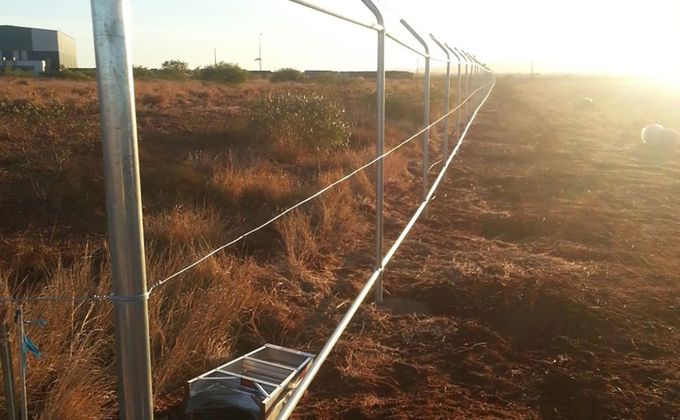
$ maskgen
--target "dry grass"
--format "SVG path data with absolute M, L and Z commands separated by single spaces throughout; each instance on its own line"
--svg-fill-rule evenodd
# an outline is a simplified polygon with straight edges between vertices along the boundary
M 149 283 L 164 277 L 321 187 L 329 184 L 373 157 L 373 127 L 369 109 L 361 104 L 370 81 L 352 81 L 342 84 L 289 83 L 273 85 L 258 79 L 239 86 L 220 86 L 191 81 L 141 81 L 136 84 Z M 318 305 L 338 291 L 333 271 L 347 263 L 342 257 L 362 245 L 364 237 L 370 237 L 371 204 L 373 172 L 371 168 L 237 246 L 209 259 L 187 274 L 154 292 L 149 305 L 155 402 L 160 410 L 175 404 L 187 379 L 239 353 L 267 342 L 303 347 L 311 345 L 309 336 L 301 326 L 303 309 L 313 302 Z M 94 293 L 107 294 L 110 282 L 105 240 L 105 213 L 101 174 L 96 89 L 95 81 L 2 79 L 0 100 L 16 105 L 16 110 L 0 115 L 0 190 L 0 209 L 14 215 L 0 224 L 0 284 L 5 296 L 18 291 L 30 295 L 82 296 Z M 46 328 L 29 327 L 29 334 L 43 353 L 43 358 L 29 360 L 28 388 L 31 413 L 38 418 L 116 418 L 115 373 L 110 303 L 53 304 L 47 302 L 23 305 L 27 318 L 43 318 L 49 322 Z M 331 151 L 300 150 L 289 145 L 260 145 L 245 129 L 250 106 L 261 94 L 289 92 L 324 95 L 346 107 L 353 134 L 348 148 Z M 407 189 L 404 165 L 418 153 L 398 153 L 385 168 L 389 182 Z M 405 135 L 402 127 L 387 132 L 390 145 Z M 330 326 L 337 311 L 328 311 L 314 316 Z
M 506 80 L 495 92 L 450 178 L 456 181 L 443 186 L 429 215 L 418 226 L 387 273 L 386 307 L 364 307 L 321 373 L 302 414 L 325 418 L 450 417 L 606 417 L 604 409 L 618 417 L 669 418 L 677 411 L 677 281 L 675 195 L 678 164 L 672 156 L 650 156 L 637 147 L 639 127 L 654 121 L 677 129 L 677 99 L 617 81 L 540 78 L 536 81 Z M 192 82 L 148 81 L 137 83 L 138 95 L 162 96 L 162 106 L 140 105 L 139 121 L 149 282 L 157 281 L 374 157 L 369 80 L 342 84 L 289 83 L 274 86 L 255 80 L 234 88 Z M 219 254 L 153 293 L 150 304 L 153 375 L 156 407 L 161 411 L 178 403 L 184 380 L 267 341 L 316 352 L 359 288 L 371 266 L 373 170 L 369 169 L 242 243 Z M 0 116 L 0 211 L 10 215 L 0 226 L 0 287 L 4 295 L 20 290 L 31 295 L 79 295 L 109 291 L 104 208 L 93 83 L 43 80 L 11 81 L 0 86 L 0 98 L 16 98 L 20 113 Z M 29 396 L 32 413 L 41 418 L 116 418 L 111 309 L 110 303 L 55 304 L 25 304 L 26 317 L 48 319 L 48 328 L 29 327 L 29 334 L 45 355 L 29 361 Z M 330 153 L 259 144 L 246 130 L 250 102 L 269 91 L 323 94 L 345 105 L 352 129 L 351 147 Z M 388 240 L 403 225 L 420 193 L 420 138 L 386 160 L 386 225 Z M 413 122 L 388 121 L 387 142 L 391 146 L 419 127 Z M 419 81 L 387 81 L 391 91 L 420 93 Z M 583 96 L 595 97 L 597 105 L 588 110 L 575 108 Z M 430 142 L 435 159 L 440 132 L 432 132 Z

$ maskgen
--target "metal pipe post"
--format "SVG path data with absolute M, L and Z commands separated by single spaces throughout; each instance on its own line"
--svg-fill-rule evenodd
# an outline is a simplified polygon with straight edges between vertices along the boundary
M 474 95 L 474 63 L 472 59 L 470 54 L 465 51 L 463 51 L 467 58 L 470 64 L 470 70 L 468 84 L 468 96 Z M 470 112 L 472 108 L 474 108 L 473 100 L 471 97 L 468 101 L 468 112 Z
M 361 0 L 374 15 L 375 15 L 379 29 L 377 29 L 377 69 L 376 80 L 377 116 L 376 158 L 384 154 L 385 110 L 385 34 L 384 21 L 381 12 L 371 0 Z M 384 232 L 383 228 L 384 186 L 384 159 L 379 159 L 376 163 L 376 218 L 375 241 L 375 265 L 374 269 L 382 269 L 383 251 L 383 240 Z M 383 301 L 383 274 L 382 271 L 376 282 L 374 291 L 375 295 L 375 302 L 380 305 Z
M 470 54 L 465 51 L 464 52 L 470 63 L 470 68 L 469 87 L 470 85 L 469 95 L 473 96 L 474 95 L 475 87 L 474 78 L 475 66 Z M 474 106 L 474 102 L 472 98 L 472 96 L 469 101 L 469 109 L 473 108 Z
M 12 364 L 11 351 L 9 344 L 9 333 L 7 323 L 2 323 L 0 326 L 0 357 L 2 365 L 3 381 L 4 386 L 5 402 L 9 420 L 16 420 L 16 411 L 14 387 L 14 380 Z
M 479 87 L 481 86 L 480 77 L 480 64 L 478 60 L 477 60 L 475 56 L 472 56 L 473 59 L 475 64 L 475 74 L 474 72 L 475 78 L 475 90 Z M 474 102 L 477 103 L 477 101 Z
M 456 58 L 458 63 L 457 66 L 457 84 L 456 93 L 454 97 L 454 102 L 457 106 L 459 104 L 462 97 L 461 88 L 461 59 L 459 55 L 456 50 L 452 48 L 447 44 L 444 44 Z M 461 121 L 460 110 L 457 110 L 456 113 L 457 117 L 456 126 L 456 139 L 460 138 L 460 133 Z
M 276 418 L 278 420 L 286 420 L 291 416 L 295 408 L 310 385 L 351 321 L 378 278 L 381 270 L 376 270 L 371 275 L 359 292 L 329 338 L 310 365 L 305 375 L 282 408 Z M 445 175 L 447 170 L 461 146 L 463 139 L 467 133 L 471 123 L 468 123 L 453 149 L 451 154 L 443 164 L 441 171 L 435 179 L 426 199 L 418 207 L 400 234 L 387 251 L 381 264 L 382 269 L 389 263 L 413 227 L 425 210 Z M 473 119 L 479 109 L 490 95 L 492 86 L 473 115 Z
M 450 109 L 450 55 L 448 51 L 443 44 L 439 41 L 431 34 L 430 35 L 431 39 L 445 52 L 447 59 L 446 65 L 446 69 L 445 92 L 446 92 L 445 105 L 444 131 L 443 138 L 443 157 L 445 161 L 448 157 L 449 137 L 449 116 L 448 116 Z
M 378 26 L 374 24 L 369 24 L 362 22 L 350 17 L 342 15 L 325 8 L 316 5 L 308 2 L 304 0 L 290 0 L 290 1 L 331 16 L 335 17 L 348 22 L 361 26 L 365 28 L 374 30 L 378 31 L 385 30 L 382 24 Z M 373 12 L 374 5 L 369 6 L 364 0 L 364 4 Z
M 17 325 L 17 342 L 19 353 L 19 378 L 20 403 L 21 405 L 20 410 L 21 420 L 28 420 L 27 398 L 26 379 L 26 355 L 25 348 L 23 344 L 24 330 L 23 311 L 21 305 L 17 309 L 15 315 L 15 321 Z
M 479 80 L 479 62 L 475 56 L 473 54 L 472 59 L 472 60 L 475 66 L 475 75 L 474 82 L 475 90 L 482 85 Z M 480 100 L 482 99 L 481 98 L 475 98 L 475 105 L 477 105 L 479 99 Z
M 479 85 L 478 76 L 478 66 L 474 56 L 472 56 L 473 64 L 473 90 L 477 91 L 476 90 Z M 476 106 L 477 102 L 476 100 L 477 98 L 476 97 L 474 101 L 473 99 L 473 106 Z
M 126 28 L 127 0 L 91 0 L 91 4 L 101 118 L 101 128 L 108 227 L 108 236 L 111 257 L 113 314 L 114 318 L 116 359 L 118 376 L 119 415 L 120 419 L 153 419 L 148 311 L 147 304 L 148 294 L 146 280 L 138 154 L 134 93 L 131 60 Z
M 419 42 L 423 47 L 425 51 L 425 72 L 423 85 L 424 87 L 424 124 L 425 130 L 423 134 L 423 142 L 422 146 L 423 150 L 423 165 L 422 169 L 423 183 L 423 200 L 426 199 L 429 188 L 428 176 L 429 164 L 429 129 L 430 121 L 429 123 L 430 101 L 430 54 L 429 47 L 423 38 L 402 18 L 400 22 Z
M 464 94 L 463 96 L 463 100 L 467 99 L 469 92 L 469 63 L 467 58 L 463 51 L 459 50 L 461 56 L 465 62 L 464 71 L 465 69 L 465 75 L 463 85 Z M 464 120 L 463 125 L 467 124 L 468 112 L 468 108 L 469 102 L 466 101 L 462 108 L 463 110 L 463 116 Z

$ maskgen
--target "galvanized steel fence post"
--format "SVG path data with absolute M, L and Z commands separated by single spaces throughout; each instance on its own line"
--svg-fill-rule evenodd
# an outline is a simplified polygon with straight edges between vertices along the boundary
M 476 90 L 479 85 L 478 82 L 478 65 L 476 59 L 471 54 L 471 58 L 473 61 L 473 91 Z M 478 98 L 474 98 L 473 103 L 473 107 L 476 106 L 476 99 Z
M 108 236 L 111 256 L 113 313 L 115 332 L 115 348 L 118 377 L 119 417 L 123 419 L 153 419 L 153 413 L 148 313 L 148 294 L 146 280 L 136 122 L 132 68 L 126 25 L 127 0 L 91 0 L 91 4 L 101 118 L 101 128 L 108 227 Z
M 470 64 L 470 68 L 468 82 L 468 96 L 472 92 L 474 92 L 474 63 L 469 53 L 463 51 Z M 470 112 L 474 106 L 472 97 L 468 101 L 468 120 L 469 122 Z
M 376 157 L 382 156 L 384 152 L 385 110 L 385 34 L 384 21 L 381 12 L 371 0 L 361 0 L 374 15 L 380 28 L 377 29 L 377 62 L 376 81 L 377 117 Z M 379 159 L 376 163 L 376 217 L 375 240 L 375 264 L 374 269 L 382 268 L 383 252 L 383 239 L 384 233 L 383 228 L 384 164 L 384 159 Z M 375 302 L 379 304 L 383 303 L 383 273 L 381 272 L 374 289 L 375 297 Z
M 16 411 L 14 387 L 14 380 L 12 364 L 11 351 L 9 344 L 9 332 L 7 324 L 3 322 L 0 326 L 0 357 L 2 365 L 3 382 L 4 386 L 5 404 L 9 420 L 16 420 Z
M 443 147 L 442 153 L 444 161 L 448 157 L 449 123 L 450 97 L 450 55 L 448 51 L 442 43 L 438 41 L 434 35 L 430 34 L 431 39 L 443 50 L 447 58 L 446 63 L 445 97 L 445 116 L 443 124 L 444 126 L 443 143 Z
M 28 420 L 26 377 L 26 355 L 23 343 L 24 331 L 23 310 L 21 305 L 19 305 L 15 313 L 15 322 L 17 326 L 17 343 L 19 354 L 19 381 L 20 403 L 20 415 L 22 420 Z
M 480 70 L 479 63 L 475 56 L 473 55 L 472 54 L 472 58 L 474 62 L 474 88 L 476 89 L 480 86 L 481 86 L 479 78 L 480 74 Z M 474 104 L 476 105 L 477 103 L 477 99 L 479 98 L 475 98 Z
M 468 59 L 462 50 L 459 50 L 461 56 L 465 62 L 464 71 L 465 71 L 465 75 L 464 79 L 463 86 L 464 93 L 463 98 L 467 98 L 469 94 L 469 63 Z M 467 124 L 468 112 L 468 107 L 469 103 L 467 102 L 462 106 L 463 112 L 463 125 Z
M 429 153 L 430 69 L 430 55 L 427 43 L 402 19 L 401 22 L 412 35 L 421 43 L 425 50 L 424 54 L 410 46 L 386 31 L 381 12 L 371 0 L 361 0 L 375 16 L 378 24 L 368 24 L 301 0 L 289 0 L 326 14 L 378 32 L 378 61 L 376 78 L 377 82 L 376 94 L 378 103 L 378 129 L 376 145 L 377 156 L 375 162 L 377 170 L 376 177 L 376 260 L 375 269 L 354 300 L 310 366 L 306 375 L 277 415 L 277 420 L 284 420 L 290 417 L 299 402 L 366 297 L 373 289 L 376 302 L 382 302 L 382 276 L 385 268 L 406 236 L 420 216 L 424 214 L 431 198 L 444 177 L 449 166 L 479 109 L 489 96 L 493 85 L 482 96 L 472 115 L 465 114 L 465 129 L 461 132 L 460 116 L 463 109 L 468 109 L 473 98 L 469 98 L 471 92 L 473 61 L 466 55 L 456 49 L 452 49 L 445 44 L 446 49 L 433 37 L 434 41 L 444 50 L 447 56 L 447 113 L 435 122 L 447 121 L 450 112 L 450 57 L 446 50 L 447 48 L 458 58 L 458 82 L 456 111 L 458 115 L 457 130 L 457 142 L 452 152 L 448 153 L 448 123 L 445 129 L 445 148 L 446 158 L 442 169 L 433 182 L 432 188 L 428 188 Z M 384 106 L 385 94 L 384 44 L 386 37 L 425 58 L 424 93 L 424 127 L 408 141 L 423 133 L 423 180 L 425 188 L 423 200 L 397 239 L 383 256 L 382 244 L 383 240 L 382 212 L 383 202 L 383 173 L 385 110 Z M 461 75 L 461 59 L 465 59 L 465 79 L 464 84 Z M 474 95 L 478 94 L 475 88 Z
M 465 52 L 469 59 L 471 64 L 470 79 L 470 88 L 471 92 L 475 92 L 476 86 L 476 65 L 472 56 L 472 55 L 467 52 Z M 475 105 L 475 98 L 470 98 L 470 109 L 474 109 Z
M 461 59 L 459 55 L 455 50 L 445 43 L 445 45 L 450 52 L 453 53 L 457 60 L 457 85 L 456 92 L 454 98 L 454 103 L 457 105 L 463 97 L 461 90 L 462 86 L 461 79 Z M 457 140 L 460 136 L 461 119 L 460 110 L 457 110 L 456 113 L 457 118 L 456 125 L 456 138 Z M 455 99 L 458 98 L 458 100 Z
M 423 134 L 423 142 L 422 146 L 423 150 L 423 162 L 422 166 L 423 188 L 423 200 L 425 200 L 429 189 L 428 175 L 429 167 L 429 133 L 430 91 L 430 54 L 428 45 L 422 37 L 402 18 L 400 22 L 419 42 L 423 47 L 425 51 L 425 71 L 423 84 L 424 92 L 424 124 L 425 130 Z

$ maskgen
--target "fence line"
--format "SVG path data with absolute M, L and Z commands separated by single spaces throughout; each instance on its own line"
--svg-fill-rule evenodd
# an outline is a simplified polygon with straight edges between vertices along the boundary
M 430 122 L 430 59 L 447 63 L 447 79 L 450 83 L 450 57 L 445 49 L 446 59 L 431 56 L 426 41 L 402 19 L 402 23 L 419 42 L 425 51 L 421 52 L 386 31 L 381 12 L 371 0 L 361 0 L 375 16 L 376 24 L 368 24 L 309 3 L 304 0 L 289 0 L 301 5 L 374 31 L 378 34 L 376 83 L 377 115 L 376 157 L 372 160 L 239 237 L 219 247 L 185 267 L 147 287 L 146 280 L 140 191 L 136 120 L 130 51 L 126 31 L 127 0 L 110 0 L 106 2 L 91 0 L 91 4 L 101 115 L 109 239 L 111 243 L 112 285 L 110 294 L 78 297 L 58 296 L 0 298 L 0 303 L 109 301 L 114 304 L 116 360 L 120 417 L 130 419 L 153 419 L 147 300 L 154 290 L 181 275 L 222 250 L 240 241 L 371 166 L 376 166 L 376 252 L 375 265 L 369 278 L 312 364 L 306 376 L 284 406 L 278 418 L 285 419 L 289 417 L 371 289 L 375 288 L 377 304 L 382 301 L 382 274 L 417 221 L 426 210 L 479 111 L 489 97 L 495 85 L 494 74 L 473 55 L 445 45 L 458 59 L 458 97 L 463 98 L 453 109 L 449 109 L 450 84 L 446 82 L 447 111 L 434 122 Z M 388 151 L 384 151 L 385 107 L 385 37 L 425 58 L 423 128 Z M 383 162 L 385 158 L 423 134 L 423 198 L 412 217 L 383 257 Z M 429 130 L 442 121 L 446 121 L 443 166 L 431 187 L 428 182 L 429 162 Z M 456 128 L 457 142 L 452 152 L 448 154 L 448 117 L 456 111 L 458 118 Z M 465 64 L 464 84 L 461 71 L 463 60 Z M 465 126 L 461 133 L 461 113 Z
M 212 256 L 270 225 L 287 214 L 318 197 L 339 184 L 348 180 L 359 173 L 392 154 L 415 139 L 429 129 L 435 126 L 463 107 L 466 102 L 471 101 L 474 96 L 486 86 L 481 86 L 459 104 L 430 124 L 399 143 L 384 153 L 361 166 L 285 210 L 258 226 L 217 248 L 189 265 L 166 277 L 161 280 L 152 283 L 147 293 L 150 296 L 154 289 L 161 286 L 191 269 Z M 0 303 L 60 302 L 66 302 L 70 303 L 92 301 L 125 301 L 120 297 L 109 294 L 104 295 L 94 294 L 85 296 L 43 296 L 21 297 L 0 297 Z M 145 298 L 141 296 L 127 299 L 132 302 Z M 433 165 L 428 170 L 432 169 Z
M 381 266 L 373 272 L 328 340 L 315 358 L 305 376 L 284 406 L 276 420 L 285 420 L 290 416 L 335 345 L 371 289 L 406 237 L 431 200 L 434 193 L 443 179 L 447 170 L 457 153 L 465 137 L 477 114 L 492 92 L 496 82 L 492 82 L 487 93 L 472 115 L 456 145 L 422 203 L 418 207 L 405 227 L 383 258 Z
M 453 159 L 479 110 L 486 101 L 495 85 L 494 75 L 473 56 L 462 51 L 466 61 L 465 70 L 465 99 L 456 108 L 462 107 L 467 124 L 453 152 L 446 159 L 446 163 L 432 186 L 428 187 L 429 155 L 429 129 L 431 125 L 429 120 L 430 102 L 430 54 L 427 42 L 402 18 L 400 22 L 420 43 L 424 50 L 424 54 L 396 39 L 387 32 L 381 12 L 371 0 L 361 0 L 376 17 L 377 26 L 363 26 L 376 30 L 378 34 L 377 68 L 376 87 L 378 103 L 376 155 L 380 156 L 383 152 L 385 112 L 385 74 L 384 65 L 385 49 L 384 40 L 386 36 L 419 55 L 425 57 L 424 94 L 424 123 L 422 153 L 423 201 L 407 225 L 384 257 L 382 252 L 383 240 L 383 168 L 381 162 L 376 168 L 376 231 L 375 243 L 376 247 L 374 271 L 342 319 L 313 362 L 305 376 L 284 406 L 276 419 L 285 420 L 290 416 L 342 334 L 371 289 L 374 288 L 376 304 L 382 303 L 383 293 L 383 274 L 385 267 L 415 223 L 424 211 L 444 176 L 447 169 Z M 470 103 L 476 92 L 490 85 L 490 89 L 477 106 L 473 114 L 469 115 Z M 352 22 L 352 20 L 312 5 L 312 9 Z M 446 83 L 446 97 L 450 98 L 450 83 Z M 450 79 L 449 61 L 447 60 L 447 79 Z M 299 0 L 290 0 L 297 3 L 309 6 L 306 2 Z M 482 79 L 482 74 L 491 81 L 486 85 Z M 450 112 L 446 112 L 444 118 L 447 122 Z M 444 128 L 448 133 L 449 125 Z M 471 66 L 468 74 L 468 62 Z M 461 128 L 458 123 L 457 131 Z
M 228 247 L 233 245 L 260 230 L 270 225 L 287 214 L 310 201 L 343 182 L 348 180 L 359 173 L 385 158 L 412 141 L 425 132 L 445 119 L 451 114 L 462 108 L 464 104 L 471 100 L 477 92 L 481 91 L 485 87 L 481 87 L 476 90 L 460 104 L 430 124 L 401 142 L 394 147 L 335 181 L 280 213 L 258 226 L 219 247 L 187 266 L 159 281 L 152 283 L 149 289 L 150 293 L 158 287 L 179 276 L 214 255 Z

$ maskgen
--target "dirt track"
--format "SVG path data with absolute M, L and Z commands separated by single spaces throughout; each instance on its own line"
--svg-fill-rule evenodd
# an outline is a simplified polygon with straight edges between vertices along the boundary
M 679 96 L 648 89 L 623 79 L 546 78 L 534 80 L 502 79 L 481 114 L 424 222 L 419 223 L 386 275 L 387 298 L 385 308 L 366 307 L 324 367 L 298 414 L 315 418 L 667 418 L 680 417 L 680 256 L 677 240 L 680 229 L 680 158 L 676 151 L 653 152 L 639 146 L 639 130 L 645 124 L 658 121 L 680 129 Z M 404 224 L 411 210 L 394 210 L 389 214 L 395 226 Z M 584 103 L 583 96 L 595 98 L 592 106 Z

